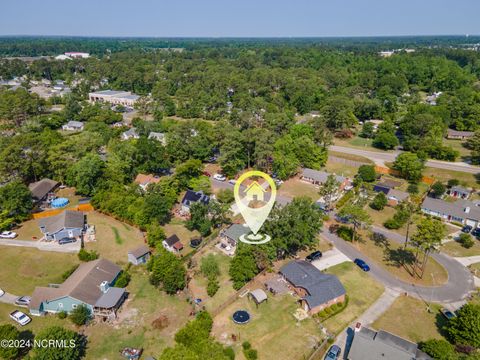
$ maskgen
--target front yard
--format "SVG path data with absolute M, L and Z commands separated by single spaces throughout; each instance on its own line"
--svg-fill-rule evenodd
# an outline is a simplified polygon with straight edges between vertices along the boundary
M 384 314 L 373 323 L 372 327 L 378 330 L 382 329 L 409 340 L 416 342 L 425 341 L 433 338 L 438 339 L 442 339 L 443 337 L 439 329 L 445 324 L 445 320 L 439 311 L 441 306 L 437 304 L 431 304 L 432 313 L 427 311 L 427 304 L 420 300 L 410 297 L 400 296 Z
M 462 246 L 461 244 L 454 240 L 446 243 L 442 245 L 441 251 L 451 256 L 455 257 L 459 257 L 476 256 L 480 255 L 480 241 L 472 237 L 474 244 L 472 247 L 468 249 Z
M 327 269 L 327 273 L 336 275 L 345 287 L 349 300 L 348 306 L 342 312 L 323 322 L 323 324 L 331 333 L 336 334 L 340 333 L 343 329 L 349 325 L 378 299 L 384 291 L 384 287 L 370 276 L 359 269 L 357 266 L 350 262 L 346 262 Z

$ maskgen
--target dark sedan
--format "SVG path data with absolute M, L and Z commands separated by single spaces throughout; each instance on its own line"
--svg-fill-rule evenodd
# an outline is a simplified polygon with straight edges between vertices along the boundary
M 306 261 L 311 262 L 320 259 L 322 256 L 322 252 L 320 251 L 316 251 L 314 252 L 313 252 L 306 257 Z

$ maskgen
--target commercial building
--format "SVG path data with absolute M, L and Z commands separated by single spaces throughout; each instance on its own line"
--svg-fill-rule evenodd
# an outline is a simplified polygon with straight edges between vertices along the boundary
M 127 91 L 104 90 L 100 91 L 89 93 L 89 101 L 93 103 L 98 102 L 105 103 L 109 103 L 113 105 L 121 105 L 127 107 L 133 107 L 140 96 Z

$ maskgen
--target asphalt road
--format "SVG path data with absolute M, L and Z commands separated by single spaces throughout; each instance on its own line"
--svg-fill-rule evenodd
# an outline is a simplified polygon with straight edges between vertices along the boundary
M 393 162 L 401 151 L 385 152 L 367 150 L 363 150 L 359 148 L 353 148 L 333 145 L 329 147 L 329 150 L 341 153 L 363 156 L 373 161 L 378 165 L 383 165 L 387 162 Z M 464 162 L 450 162 L 435 160 L 428 160 L 425 165 L 429 167 L 442 169 L 446 170 L 457 171 L 475 174 L 480 173 L 480 167 L 468 164 Z
M 405 292 L 410 295 L 428 302 L 432 301 L 446 304 L 458 302 L 464 300 L 474 288 L 473 276 L 464 266 L 454 259 L 443 254 L 436 254 L 432 255 L 440 264 L 444 266 L 448 273 L 448 280 L 446 284 L 439 286 L 428 287 L 411 284 L 398 279 L 386 270 L 382 268 L 368 257 L 359 251 L 347 242 L 325 229 L 321 235 L 331 242 L 344 254 L 351 259 L 360 258 L 366 261 L 369 265 L 371 269 L 369 274 L 387 287 L 400 292 Z M 398 241 L 399 237 L 393 236 L 389 231 L 383 231 L 386 236 L 394 241 Z

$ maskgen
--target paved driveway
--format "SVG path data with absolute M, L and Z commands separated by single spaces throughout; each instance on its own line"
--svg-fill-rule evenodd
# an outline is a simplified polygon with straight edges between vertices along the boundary
M 334 248 L 334 249 L 324 252 L 322 256 L 319 260 L 313 261 L 312 263 L 317 269 L 322 270 L 328 269 L 328 268 L 344 262 L 351 261 L 349 258 L 340 251 L 338 249 Z
M 30 240 L 20 240 L 0 239 L 0 245 L 5 246 L 24 247 L 31 248 L 35 248 L 44 251 L 49 251 L 67 253 L 79 253 L 81 246 L 81 241 L 75 241 L 77 242 L 61 245 L 56 242 L 49 242 L 37 240 L 36 241 Z
M 5 294 L 1 297 L 0 298 L 0 302 L 10 304 L 15 305 L 15 300 L 20 296 L 18 296 L 5 292 Z

